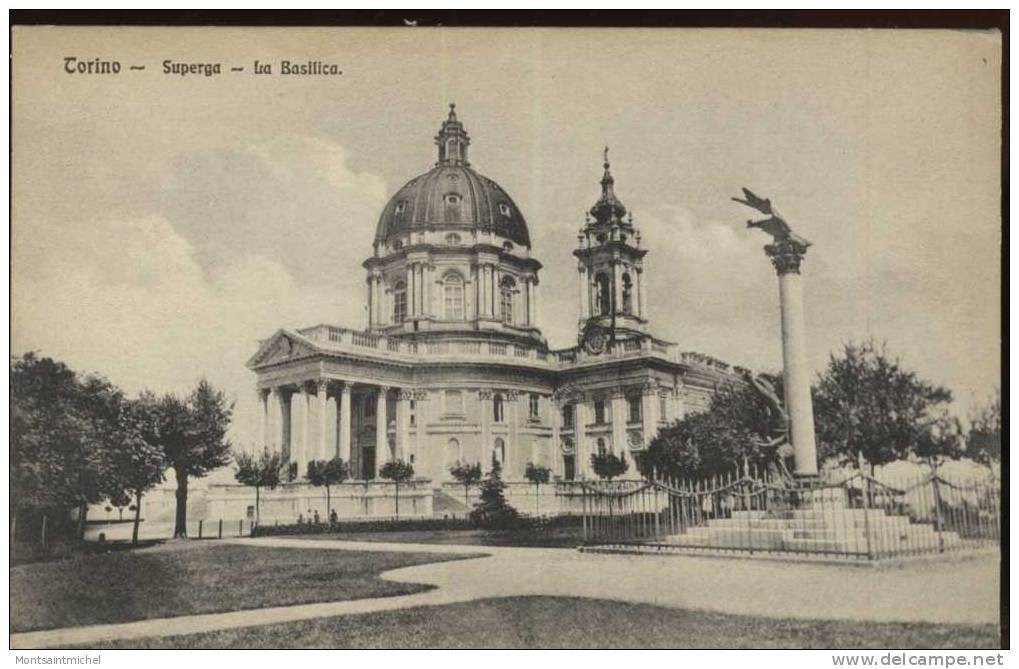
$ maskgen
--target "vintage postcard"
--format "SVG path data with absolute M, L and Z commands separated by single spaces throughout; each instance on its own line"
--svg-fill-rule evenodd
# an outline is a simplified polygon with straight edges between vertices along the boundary
M 893 29 L 438 27 L 401 21 L 392 27 L 82 26 L 17 25 L 12 28 L 10 645 L 17 649 L 112 648 L 759 648 L 847 650 L 970 649 L 969 664 L 996 664 L 1008 643 L 1001 601 L 1002 35 L 999 30 Z M 907 652 L 888 661 L 904 665 L 938 656 Z

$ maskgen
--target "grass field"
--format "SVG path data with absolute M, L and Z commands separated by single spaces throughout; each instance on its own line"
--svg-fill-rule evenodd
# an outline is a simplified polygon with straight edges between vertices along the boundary
M 378 574 L 391 569 L 459 558 L 452 556 L 416 553 L 358 553 L 345 551 L 234 546 L 191 541 L 166 543 L 152 548 L 99 555 L 83 555 L 69 559 L 20 565 L 10 568 L 11 631 L 16 632 L 72 626 L 295 604 L 409 594 L 429 589 L 424 585 L 395 583 L 378 579 Z
M 600 600 L 544 597 L 517 597 L 314 620 L 184 636 L 154 638 L 105 644 L 99 648 L 574 648 L 812 648 L 829 649 L 872 648 L 999 648 L 998 630 L 993 626 L 786 620 L 681 610 Z

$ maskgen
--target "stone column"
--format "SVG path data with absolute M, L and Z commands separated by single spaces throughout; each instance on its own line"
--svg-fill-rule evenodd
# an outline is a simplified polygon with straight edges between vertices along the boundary
M 301 398 L 300 409 L 302 421 L 301 422 L 301 440 L 298 462 L 298 476 L 303 475 L 306 471 L 307 462 L 315 458 L 314 449 L 311 440 L 312 409 L 313 405 L 312 396 L 313 394 L 306 383 L 301 383 Z
M 480 420 L 481 428 L 481 441 L 479 457 L 483 470 L 487 470 L 490 466 L 490 460 L 486 457 L 492 448 L 491 424 L 493 417 L 493 392 L 488 389 L 483 389 L 478 391 L 478 396 L 481 414 Z
M 588 297 L 589 293 L 587 273 L 584 265 L 578 265 L 579 280 L 578 278 L 579 293 L 578 297 L 579 301 L 579 318 L 582 322 L 588 318 L 588 313 L 589 301 Z
M 504 466 L 504 479 L 508 480 L 512 477 L 522 478 L 522 472 L 517 465 L 519 442 L 519 416 L 520 392 L 510 391 L 505 394 L 504 409 L 508 409 L 509 431 L 506 442 L 506 448 Z
M 380 386 L 377 391 L 376 404 L 376 467 L 378 467 L 383 463 L 388 462 L 390 458 L 387 433 L 387 394 L 390 387 L 384 386 Z
M 415 423 L 414 428 L 413 451 L 415 458 L 415 469 L 420 471 L 437 483 L 442 479 L 435 476 L 432 472 L 435 454 L 429 451 L 424 447 L 426 435 L 426 427 L 428 420 L 428 392 L 423 390 L 415 390 L 413 394 Z M 440 452 L 437 460 L 441 466 L 443 456 Z
M 552 460 L 550 464 L 554 474 L 561 476 L 564 474 L 562 462 L 561 439 L 561 424 L 562 420 L 561 411 L 561 407 L 554 394 L 549 399 L 548 405 L 550 409 L 551 437 L 551 458 Z
M 536 275 L 532 283 L 532 295 L 533 305 L 531 310 L 532 318 L 530 325 L 533 327 L 537 327 L 538 310 L 539 304 L 540 284 Z
M 614 293 L 611 306 L 618 313 L 622 313 L 622 291 L 621 266 L 618 260 L 613 262 L 612 270 L 613 282 L 612 289 Z
M 279 453 L 282 441 L 282 403 L 280 397 L 280 389 L 277 387 L 270 388 L 268 406 L 268 441 L 266 445 L 270 452 Z
M 406 389 L 401 389 L 398 393 L 396 409 L 396 427 L 395 458 L 404 461 L 409 461 L 410 433 L 410 402 L 413 397 L 413 391 Z
M 623 393 L 618 391 L 612 394 L 611 399 L 612 441 L 613 446 L 612 449 L 617 455 L 625 457 L 627 449 L 626 446 L 626 426 L 627 412 L 626 399 Z
M 807 365 L 802 284 L 800 265 L 808 247 L 790 239 L 765 246 L 766 253 L 771 259 L 779 278 L 783 355 L 784 398 L 791 424 L 790 435 L 794 452 L 795 474 L 801 476 L 814 476 L 818 473 L 812 401 L 810 390 L 809 369 Z
M 318 379 L 316 383 L 317 409 L 317 445 L 315 459 L 332 459 L 327 449 L 327 405 L 328 401 L 327 394 L 328 382 L 324 379 Z
M 642 417 L 643 437 L 646 448 L 649 445 L 652 439 L 656 436 L 658 429 L 659 418 L 658 414 L 659 404 L 656 386 L 652 383 L 646 383 L 642 389 Z
M 349 467 L 351 460 L 351 433 L 352 429 L 351 416 L 352 389 L 350 382 L 344 382 L 342 385 L 340 396 L 337 400 L 339 404 L 339 422 L 338 429 L 339 435 L 338 454 Z M 354 478 L 354 472 L 351 472 L 351 477 Z
M 640 267 L 635 268 L 636 276 L 635 285 L 637 293 L 637 302 L 639 313 L 639 317 L 643 319 L 647 319 L 646 310 L 645 288 L 643 284 L 643 268 Z
M 262 437 L 261 450 L 269 446 L 270 433 L 269 414 L 269 390 L 265 389 L 258 389 L 258 394 L 260 406 L 261 416 Z M 259 455 L 259 452 L 253 455 Z
M 281 391 L 279 394 L 281 409 L 281 453 L 283 462 L 289 464 L 292 460 L 292 393 L 289 391 Z
M 589 420 L 588 415 L 588 407 L 585 398 L 580 397 L 575 405 L 574 411 L 575 459 L 575 470 L 578 478 L 587 478 L 592 471 L 589 459 L 588 441 L 586 431 L 586 426 Z

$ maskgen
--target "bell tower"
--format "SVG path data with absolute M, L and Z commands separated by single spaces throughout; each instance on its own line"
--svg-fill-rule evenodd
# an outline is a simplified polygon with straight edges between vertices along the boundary
M 585 224 L 578 236 L 578 246 L 574 253 L 578 260 L 580 314 L 578 340 L 590 353 L 597 353 L 614 341 L 649 337 L 643 274 L 643 259 L 647 251 L 641 247 L 641 236 L 633 222 L 633 216 L 616 196 L 606 146 L 604 153 L 601 196 L 587 214 Z
M 455 112 L 455 103 L 448 106 L 450 110 L 446 121 L 444 121 L 438 134 L 435 138 L 435 142 L 438 148 L 438 165 L 457 165 L 470 166 L 467 157 L 467 150 L 470 143 L 470 139 L 463 125 L 458 119 Z

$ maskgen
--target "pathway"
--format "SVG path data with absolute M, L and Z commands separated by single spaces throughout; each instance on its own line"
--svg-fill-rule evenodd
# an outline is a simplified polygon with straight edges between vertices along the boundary
M 572 549 L 498 547 L 263 538 L 222 540 L 226 542 L 267 547 L 298 547 L 303 549 L 488 554 L 478 559 L 420 565 L 385 572 L 382 579 L 435 585 L 437 589 L 412 595 L 267 608 L 11 634 L 12 649 L 89 644 L 110 640 L 185 634 L 428 605 L 438 605 L 486 598 L 533 595 L 597 598 L 661 606 L 770 617 L 954 623 L 996 623 L 998 619 L 999 585 L 997 560 L 984 558 L 963 561 L 914 564 L 897 568 L 875 569 L 847 566 L 680 556 L 643 556 L 581 553 Z

